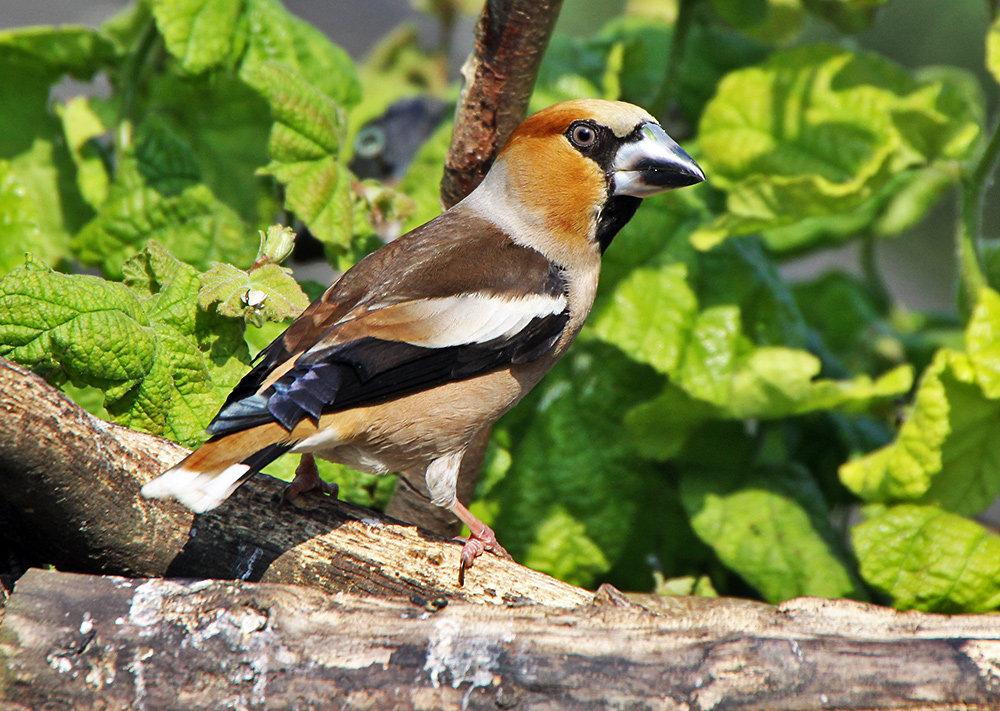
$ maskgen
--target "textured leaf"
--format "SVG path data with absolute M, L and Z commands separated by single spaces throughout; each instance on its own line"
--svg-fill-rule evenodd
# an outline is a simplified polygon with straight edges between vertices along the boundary
M 62 366 L 56 354 L 59 349 L 71 349 L 69 356 L 74 359 L 77 353 L 93 364 L 93 381 L 110 379 L 128 382 L 143 376 L 150 366 L 148 347 L 140 343 L 120 342 L 126 322 L 131 322 L 133 335 L 150 325 L 138 298 L 125 286 L 89 276 L 70 276 L 51 271 L 37 262 L 29 262 L 28 266 L 14 269 L 0 283 L 0 354 L 44 374 L 55 371 Z M 74 323 L 81 319 L 94 326 L 96 319 L 105 319 L 106 325 L 86 334 L 88 339 L 74 342 L 82 328 Z M 82 362 L 74 360 L 71 366 L 81 377 L 86 369 Z
M 290 271 L 275 264 L 264 264 L 247 272 L 226 264 L 217 264 L 202 276 L 202 286 L 199 296 L 199 305 L 206 310 L 213 304 L 220 315 L 245 318 L 258 327 L 265 321 L 281 321 L 298 315 L 310 304 L 308 299 L 292 276 Z
M 877 195 L 901 170 L 924 166 L 938 158 L 967 154 L 979 129 L 966 95 L 945 76 L 922 82 L 877 55 L 851 52 L 829 46 L 812 45 L 775 53 L 764 65 L 734 72 L 725 78 L 703 114 L 699 139 L 705 166 L 714 183 L 727 191 L 727 212 L 694 235 L 698 246 L 708 247 L 729 235 L 782 227 L 802 220 L 852 212 Z
M 249 357 L 242 335 L 241 322 L 198 310 L 199 273 L 191 266 L 181 263 L 154 243 L 123 266 L 128 284 L 105 281 L 96 277 L 59 274 L 34 261 L 11 272 L 0 282 L 0 355 L 16 360 L 56 381 L 71 380 L 77 388 L 97 387 L 103 390 L 107 412 L 116 422 L 193 445 L 205 440 L 204 428 L 248 367 Z
M 523 564 L 530 568 L 543 571 L 571 584 L 582 585 L 588 584 L 597 576 L 609 569 L 608 561 L 598 546 L 587 536 L 584 524 L 573 518 L 561 505 L 555 505 L 539 524 L 536 530 L 536 538 L 525 554 Z
M 269 142 L 269 151 L 272 161 L 265 170 L 286 185 L 286 204 L 307 224 L 314 235 L 327 245 L 343 249 L 349 247 L 352 230 L 351 196 L 349 174 L 341 158 L 346 129 L 343 112 L 335 102 L 288 67 L 275 62 L 267 62 L 245 71 L 243 76 L 270 104 L 275 122 Z
M 253 75 L 269 62 L 279 62 L 332 99 L 340 106 L 347 109 L 357 103 L 360 97 L 360 87 L 355 68 L 348 54 L 315 28 L 290 14 L 277 0 L 246 0 L 246 12 L 248 28 L 247 49 L 242 61 L 241 76 L 256 88 L 257 82 Z
M 141 188 L 109 200 L 95 219 L 74 238 L 74 247 L 82 262 L 99 265 L 108 276 L 121 276 L 123 262 L 137 252 L 151 239 L 158 241 L 184 261 L 205 268 L 214 260 L 249 265 L 253 260 L 255 248 L 237 214 L 217 200 L 206 186 L 199 184 L 185 189 L 175 196 L 166 197 L 152 188 Z
M 852 537 L 862 576 L 873 586 L 889 595 L 897 608 L 947 613 L 985 612 L 1000 607 L 1000 575 L 996 563 L 1000 556 L 1000 538 L 974 522 L 932 506 L 900 505 L 878 512 L 852 529 Z
M 950 511 L 970 515 L 984 511 L 1000 493 L 1000 440 L 995 436 L 1000 420 L 1000 394 L 996 390 L 1000 367 L 1000 299 L 994 291 L 985 289 L 964 334 L 968 353 L 945 349 L 939 350 L 921 378 L 912 410 L 892 443 L 841 467 L 840 478 L 846 486 L 867 501 L 886 502 L 918 500 L 937 504 Z
M 185 71 L 196 74 L 225 63 L 232 58 L 237 24 L 243 9 L 244 0 L 152 0 L 152 10 L 167 49 L 179 62 Z
M 682 500 L 698 536 L 708 544 L 725 564 L 758 590 L 766 600 L 775 603 L 802 595 L 865 598 L 864 590 L 847 564 L 847 557 L 830 525 L 826 505 L 813 480 L 798 469 L 758 471 L 743 477 L 734 473 L 710 471 L 685 471 L 681 480 Z
M 687 283 L 687 267 L 682 264 L 669 264 L 657 269 L 649 268 L 636 269 L 617 286 L 607 305 L 598 313 L 593 315 L 590 322 L 594 333 L 603 340 L 618 347 L 639 361 L 651 365 L 661 373 L 668 374 L 675 372 L 689 338 L 697 306 L 695 297 Z
M 606 344 L 578 343 L 517 408 L 499 423 L 497 430 L 512 436 L 511 466 L 484 498 L 482 505 L 495 511 L 493 525 L 500 540 L 515 557 L 522 560 L 540 540 L 539 527 L 553 515 L 553 503 L 559 502 L 568 517 L 582 525 L 582 530 L 574 526 L 574 537 L 585 536 L 599 548 L 610 566 L 622 556 L 641 559 L 655 542 L 640 537 L 636 549 L 625 552 L 626 542 L 632 540 L 632 527 L 639 519 L 640 499 L 658 486 L 660 479 L 649 464 L 637 458 L 621 423 L 623 413 L 661 385 L 653 370 L 634 364 Z M 589 554 L 583 557 L 589 585 L 597 571 L 595 557 Z M 569 574 L 565 567 L 545 555 L 561 574 Z

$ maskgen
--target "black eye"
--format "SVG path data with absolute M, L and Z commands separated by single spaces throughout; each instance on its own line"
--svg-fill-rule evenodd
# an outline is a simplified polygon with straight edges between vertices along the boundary
M 585 123 L 578 123 L 571 126 L 569 134 L 570 140 L 577 146 L 581 148 L 585 148 L 593 145 L 597 139 L 597 132 L 593 127 Z

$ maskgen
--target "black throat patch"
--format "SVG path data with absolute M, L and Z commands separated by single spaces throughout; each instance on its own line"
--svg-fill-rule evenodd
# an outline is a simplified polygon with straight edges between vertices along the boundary
M 614 238 L 633 216 L 641 203 L 643 198 L 627 195 L 609 197 L 609 199 L 599 214 L 596 235 L 601 253 L 604 253 Z

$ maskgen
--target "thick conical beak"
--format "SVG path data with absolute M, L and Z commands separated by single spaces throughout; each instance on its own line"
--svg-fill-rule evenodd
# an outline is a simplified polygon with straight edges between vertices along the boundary
M 705 175 L 697 164 L 657 123 L 643 123 L 640 139 L 624 144 L 618 151 L 613 164 L 613 196 L 628 195 L 642 198 L 673 189 L 692 185 L 705 180 Z

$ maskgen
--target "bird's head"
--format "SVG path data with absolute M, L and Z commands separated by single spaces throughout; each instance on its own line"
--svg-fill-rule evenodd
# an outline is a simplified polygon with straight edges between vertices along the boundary
M 637 106 L 623 102 L 600 100 L 575 100 L 557 104 L 531 115 L 514 131 L 476 193 L 483 193 L 478 200 L 490 202 L 492 214 L 510 210 L 505 227 L 541 231 L 554 236 L 562 246 L 595 247 L 603 251 L 634 213 L 642 199 L 661 192 L 702 182 L 706 177 L 692 158 L 671 139 L 649 113 Z

